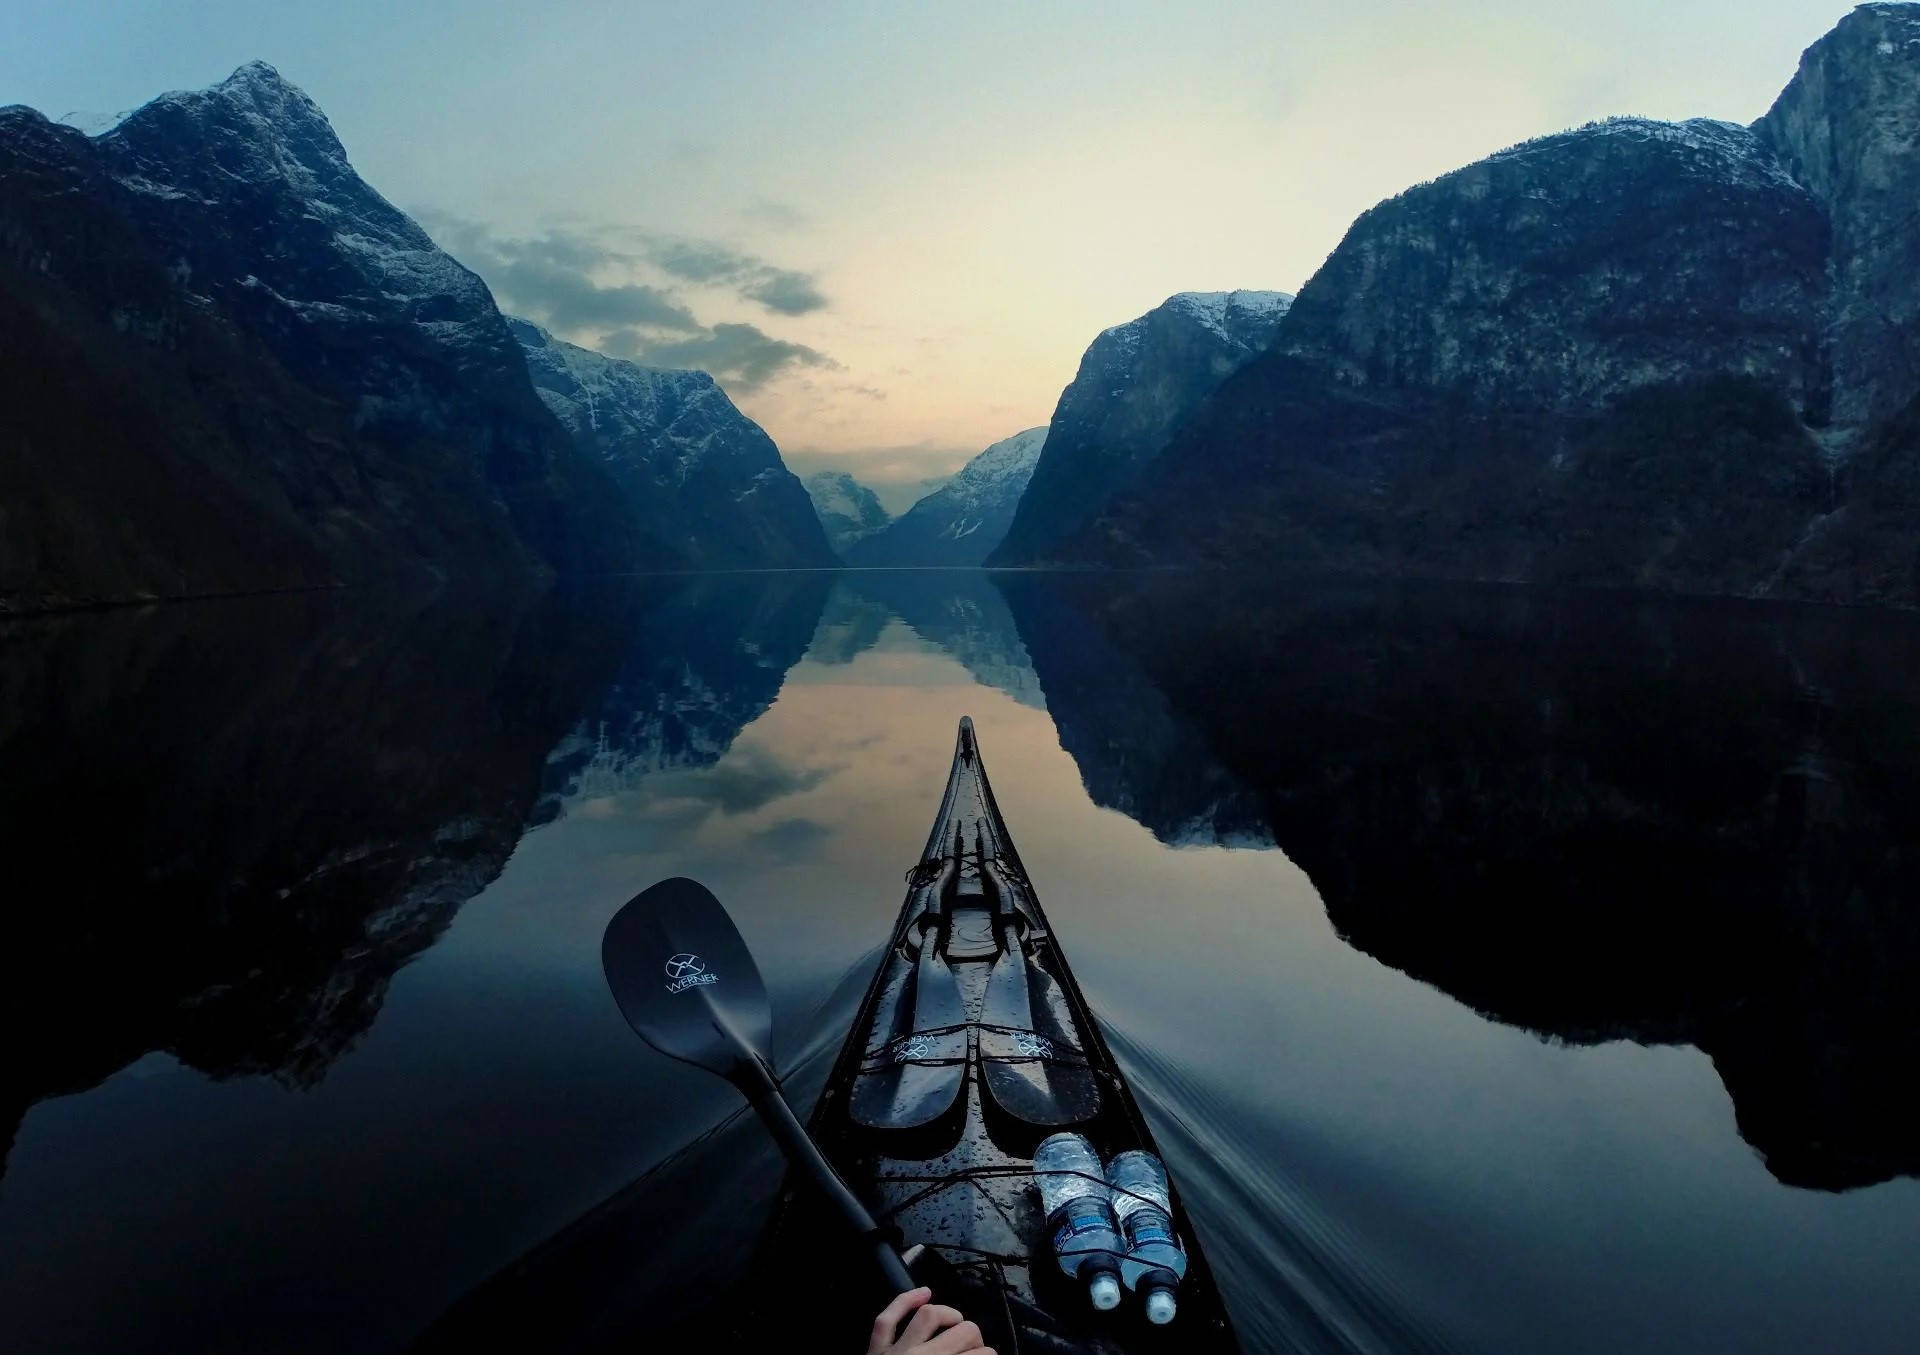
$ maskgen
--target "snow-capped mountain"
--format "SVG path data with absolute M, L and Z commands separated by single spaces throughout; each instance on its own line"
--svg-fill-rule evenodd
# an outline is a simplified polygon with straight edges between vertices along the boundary
M 113 178 L 140 201 L 145 232 L 194 299 L 243 304 L 272 340 L 291 344 L 299 326 L 342 329 L 401 323 L 463 365 L 510 366 L 512 350 L 486 284 L 439 249 L 425 231 L 358 176 L 320 107 L 264 62 L 251 62 L 211 89 L 161 94 L 95 141 Z
M 633 536 L 603 469 L 574 443 L 532 392 L 523 360 L 486 288 L 356 174 L 322 112 L 270 67 L 254 62 L 210 90 L 163 95 L 92 140 L 27 108 L 0 109 L 0 335 L 8 355 L 0 413 L 10 451 L 0 469 L 0 495 L 18 514 L 0 543 L 0 607 L 231 591 L 410 576 L 500 578 L 524 573 L 632 567 Z
M 855 543 L 885 528 L 891 519 L 875 492 L 846 472 L 823 470 L 804 477 L 803 483 L 833 549 L 843 555 Z
M 1288 293 L 1244 290 L 1218 293 L 1180 293 L 1138 318 L 1100 333 L 1086 351 L 1074 381 L 1063 391 L 1052 418 L 1043 451 L 1000 546 L 985 559 L 992 564 L 1019 564 L 1045 557 L 1055 544 L 1078 529 L 1115 493 L 1133 484 L 1153 463 L 1178 425 L 1226 379 L 1270 344 L 1293 299 Z
M 1004 537 L 1048 438 L 1047 427 L 1030 428 L 992 445 L 968 462 L 949 482 L 923 498 L 882 531 L 865 539 L 845 553 L 850 564 L 866 566 L 964 566 L 981 564 Z
M 837 563 L 801 482 L 786 467 L 772 439 L 737 408 L 709 374 L 693 370 L 649 368 L 562 341 L 533 323 L 509 316 L 509 329 L 524 351 L 528 370 L 539 397 L 576 439 L 595 452 L 622 487 L 644 535 L 695 567 L 827 567 Z

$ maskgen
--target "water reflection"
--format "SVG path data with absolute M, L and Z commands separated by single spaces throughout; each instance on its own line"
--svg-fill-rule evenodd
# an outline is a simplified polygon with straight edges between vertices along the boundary
M 726 575 L 694 577 L 662 590 L 647 609 L 636 634 L 626 639 L 621 666 L 595 709 L 549 754 L 535 824 L 552 821 L 569 805 L 626 790 L 665 770 L 706 766 L 719 759 L 741 730 L 771 707 L 789 670 L 806 651 L 821 619 L 832 580 L 817 571 L 759 576 Z
M 1006 575 L 1000 584 L 1018 612 L 1017 629 L 1027 640 L 1062 746 L 1078 764 L 1088 796 L 1097 804 L 1125 813 L 1169 845 L 1273 846 L 1273 838 L 1261 801 L 1214 755 L 1198 723 L 1174 704 L 1137 657 L 1123 652 L 1098 629 L 1090 596 L 1033 576 Z M 1207 636 L 1236 625 L 1215 584 L 1195 591 L 1189 602 L 1212 614 L 1214 625 L 1195 628 Z
M 461 1349 L 511 1332 L 544 1350 L 619 1348 L 681 1316 L 700 1334 L 733 1302 L 777 1166 L 750 1123 L 701 1140 L 735 1104 L 724 1085 L 637 1048 L 599 980 L 599 929 L 632 891 L 669 873 L 698 875 L 727 901 L 770 981 L 781 1061 L 804 1097 L 840 1039 L 938 799 L 957 717 L 972 714 L 1014 837 L 1164 1147 L 1250 1350 L 1906 1349 L 1914 1324 L 1915 1184 L 1915 1148 L 1894 1099 L 1916 1052 L 1914 868 L 1920 758 L 1914 618 L 1721 604 L 1661 605 L 1483 589 L 1287 588 L 1242 580 L 853 572 L 630 582 L 598 594 L 486 605 L 286 597 L 0 627 L 0 829 L 12 868 L 0 1127 L 16 1136 L 0 1188 L 0 1300 L 11 1350 L 400 1349 L 458 1301 L 439 1333 Z
M 306 595 L 15 623 L 0 629 L 0 849 L 11 879 L 0 1063 L 0 1135 L 9 1147 L 23 1113 L 41 1097 L 84 1089 L 152 1050 L 218 1077 L 264 1073 L 291 1087 L 311 1085 L 373 1024 L 395 971 L 439 937 L 460 905 L 497 874 L 525 825 L 549 748 L 608 679 L 609 638 L 628 630 L 639 598 L 628 593 L 584 606 L 551 598 L 475 608 L 461 604 Z
M 1233 841 L 1268 836 L 1309 873 L 1339 934 L 1357 947 L 1495 1017 L 1574 1044 L 1616 1039 L 1692 1044 L 1709 1054 L 1733 1098 L 1740 1131 L 1784 1183 L 1839 1190 L 1920 1171 L 1902 1073 L 1920 1057 L 1920 852 L 1920 705 L 1910 681 L 1920 654 L 1920 622 L 1905 616 L 1484 589 L 1236 583 L 1187 577 L 1010 579 L 1005 584 L 1062 737 L 1095 799 L 1125 810 L 1167 840 L 1187 840 L 1194 824 Z
M 1033 663 L 1002 595 L 983 571 L 872 570 L 851 572 L 836 595 L 874 615 L 897 617 L 916 634 L 960 663 L 975 680 L 1037 710 L 1046 706 Z

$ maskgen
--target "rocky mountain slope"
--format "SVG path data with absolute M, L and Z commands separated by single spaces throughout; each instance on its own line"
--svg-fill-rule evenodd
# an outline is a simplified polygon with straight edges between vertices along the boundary
M 891 519 L 875 492 L 846 472 L 823 470 L 807 476 L 802 481 L 832 548 L 843 555 L 853 544 L 885 528 Z
M 0 381 L 1 607 L 16 608 L 414 576 L 499 578 L 629 566 L 637 559 L 633 532 L 602 469 L 573 443 L 531 391 L 522 357 L 484 285 L 357 176 L 320 109 L 267 66 L 254 63 L 208 91 L 161 96 L 93 140 L 22 107 L 0 110 Z
M 1102 332 L 1086 350 L 1073 382 L 1063 391 L 1050 423 L 1043 452 L 1000 547 L 989 555 L 988 563 L 1012 566 L 1048 556 L 1057 543 L 1084 525 L 1114 493 L 1135 483 L 1156 460 L 1170 435 L 1225 378 L 1269 346 L 1293 298 L 1282 292 L 1239 291 L 1224 293 L 1180 293 L 1137 319 Z
M 1049 429 L 1030 428 L 993 444 L 968 462 L 950 481 L 920 500 L 882 531 L 862 540 L 845 553 L 849 563 L 865 566 L 972 566 L 982 564 L 1004 538 L 1045 447 Z
M 802 483 L 785 466 L 771 437 L 736 408 L 710 375 L 701 371 L 648 368 L 561 341 L 532 323 L 509 316 L 508 327 L 522 349 L 537 394 L 576 440 L 596 453 L 621 488 L 641 530 L 656 552 L 697 568 L 828 567 L 838 564 Z
M 1083 563 L 1255 562 L 1318 570 L 1552 580 L 1843 600 L 1920 601 L 1919 539 L 1896 511 L 1920 467 L 1901 415 L 1918 390 L 1920 216 L 1912 208 L 1920 142 L 1920 6 L 1864 5 L 1812 48 L 1773 111 L 1752 128 L 1703 120 L 1672 124 L 1620 118 L 1528 143 L 1401 194 L 1361 216 L 1279 325 L 1271 351 L 1238 372 L 1179 430 L 1153 470 L 1047 558 Z

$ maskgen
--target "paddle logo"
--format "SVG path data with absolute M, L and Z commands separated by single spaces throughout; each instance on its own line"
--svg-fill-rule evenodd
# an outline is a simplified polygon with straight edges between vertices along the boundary
M 667 991 L 671 994 L 676 994 L 691 988 L 717 982 L 718 976 L 707 969 L 698 955 L 691 953 L 678 953 L 666 962 Z

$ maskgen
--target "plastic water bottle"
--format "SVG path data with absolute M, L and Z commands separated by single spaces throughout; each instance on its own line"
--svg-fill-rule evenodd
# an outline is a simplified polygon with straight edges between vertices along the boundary
M 1099 1155 L 1087 1138 L 1075 1133 L 1059 1133 L 1043 1141 L 1034 1152 L 1034 1170 L 1055 1254 L 1065 1274 L 1087 1282 L 1092 1307 L 1103 1312 L 1117 1307 L 1121 1299 L 1120 1262 L 1124 1250 Z
M 1117 1155 L 1105 1169 L 1126 1249 L 1120 1269 L 1127 1288 L 1143 1293 L 1148 1321 L 1162 1326 L 1173 1319 L 1176 1309 L 1175 1292 L 1185 1273 L 1187 1260 L 1172 1227 L 1168 1178 L 1163 1164 L 1151 1153 L 1135 1150 Z

